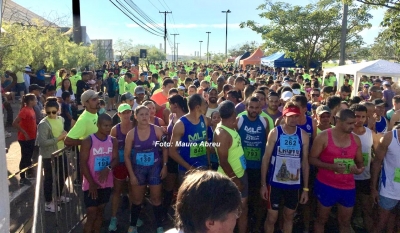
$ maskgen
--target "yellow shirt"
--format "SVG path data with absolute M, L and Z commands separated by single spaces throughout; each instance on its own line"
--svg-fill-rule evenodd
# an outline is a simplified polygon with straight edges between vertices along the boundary
M 71 138 L 72 139 L 77 139 L 82 140 L 86 138 L 90 135 L 96 133 L 98 130 L 97 124 L 98 116 L 97 114 L 93 114 L 85 110 L 79 117 L 75 125 L 71 129 L 67 135 L 67 137 Z
M 133 82 L 129 83 L 125 82 L 124 89 L 124 93 L 129 92 L 133 95 L 134 95 L 134 91 L 137 85 Z
M 24 79 L 23 74 L 22 72 L 18 72 L 16 73 L 17 79 L 17 83 L 24 83 Z
M 58 137 L 61 135 L 64 130 L 64 125 L 62 120 L 60 116 L 59 115 L 56 119 L 52 119 L 48 117 L 47 118 L 48 121 L 51 127 L 53 136 L 57 138 Z M 61 140 L 57 142 L 57 148 L 60 149 L 64 148 L 64 142 L 65 141 Z

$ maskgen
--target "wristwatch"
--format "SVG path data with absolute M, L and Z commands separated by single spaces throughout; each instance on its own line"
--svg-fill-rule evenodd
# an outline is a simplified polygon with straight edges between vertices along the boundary
M 111 172 L 112 168 L 109 164 L 107 167 Z

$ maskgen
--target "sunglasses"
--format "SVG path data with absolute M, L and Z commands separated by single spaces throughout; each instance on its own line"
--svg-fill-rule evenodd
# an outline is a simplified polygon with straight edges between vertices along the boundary
M 57 114 L 57 111 L 50 111 L 45 113 L 48 115 L 54 114 L 53 115 Z
M 320 94 L 312 94 L 312 97 L 320 97 Z

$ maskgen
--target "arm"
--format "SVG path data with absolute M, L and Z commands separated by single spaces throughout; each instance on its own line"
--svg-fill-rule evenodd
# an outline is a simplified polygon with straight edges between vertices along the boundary
M 383 138 L 382 137 L 376 151 L 375 157 L 371 164 L 371 184 L 370 184 L 372 195 L 376 203 L 377 202 L 378 194 L 377 188 L 378 186 L 377 184 L 383 160 L 388 150 L 388 148 L 392 140 L 392 134 L 390 131 L 388 134 L 387 132 Z
M 317 121 L 314 119 L 312 119 L 312 123 L 313 131 L 312 140 L 314 141 L 316 137 L 317 133 Z
M 313 143 L 309 156 L 309 161 L 310 165 L 313 165 L 319 168 L 322 168 L 330 170 L 334 170 L 333 164 L 326 163 L 321 161 L 319 157 L 321 153 L 324 149 L 326 146 L 327 136 L 327 132 L 324 132 L 324 131 L 319 134 L 318 134 Z
M 310 139 L 307 133 L 303 130 L 301 130 L 302 134 L 302 138 L 303 148 L 302 153 L 303 151 L 302 163 L 302 167 L 301 165 L 303 176 L 303 178 L 304 188 L 308 188 L 309 176 L 309 163 L 308 159 L 309 155 L 309 141 Z
M 128 133 L 125 140 L 124 156 L 125 164 L 127 169 L 131 180 L 131 185 L 133 180 L 135 180 L 137 184 L 137 180 L 134 174 L 132 165 L 130 156 L 131 158 L 132 147 L 134 139 L 134 130 L 136 129 L 133 129 L 128 132 Z
M 364 171 L 364 167 L 362 153 L 361 141 L 358 136 L 354 135 L 353 136 L 357 144 L 358 148 L 357 147 L 357 152 L 355 158 L 355 162 L 356 168 L 352 169 L 352 173 L 355 174 L 359 175 L 360 174 Z
M 388 131 L 392 130 L 396 122 L 400 120 L 400 112 L 398 112 L 396 111 L 392 116 L 392 117 L 389 124 Z
M 265 152 L 262 160 L 261 169 L 261 186 L 260 193 L 261 197 L 265 200 L 268 200 L 268 196 L 267 182 L 266 182 L 270 161 L 275 144 L 277 139 L 277 135 L 276 128 L 269 133 L 267 141 L 266 146 Z
M 270 132 L 270 128 L 269 121 L 267 118 L 264 118 L 266 122 L 266 130 L 265 128 L 266 132 L 266 137 L 267 139 Z M 271 127 L 274 128 L 274 126 Z
M 91 199 L 96 199 L 97 197 L 97 191 L 98 185 L 94 180 L 90 173 L 90 170 L 88 164 L 91 146 L 91 141 L 89 137 L 85 139 L 84 138 L 80 151 L 80 157 L 79 155 L 80 163 L 80 168 L 83 175 L 87 180 L 89 183 L 89 195 L 93 198 Z
M 163 180 L 167 175 L 167 167 L 166 165 L 168 161 L 168 148 L 165 146 L 163 146 L 162 149 L 162 155 L 163 161 L 161 173 L 160 175 Z M 156 130 L 156 135 L 158 140 L 162 142 L 166 140 L 166 134 L 165 136 L 163 130 L 161 127 L 157 127 Z
M 168 126 L 169 122 L 170 117 L 169 119 L 170 112 L 171 113 L 169 109 L 165 108 L 163 111 L 163 117 L 164 125 L 167 126 Z
M 30 139 L 28 135 L 25 130 L 21 128 L 19 124 L 21 120 L 22 120 L 20 116 L 18 115 L 14 120 L 12 124 L 13 127 L 17 129 L 17 131 L 19 131 L 23 133 L 25 137 L 25 139 L 29 140 Z
M 43 122 L 38 125 L 38 131 L 37 136 L 38 136 L 37 140 L 40 147 L 44 147 L 49 146 L 56 145 L 58 141 L 62 140 L 64 138 L 57 137 L 59 138 L 54 137 L 50 139 L 48 138 L 48 134 L 49 128 L 45 122 Z
M 85 129 L 86 129 L 85 122 L 81 120 L 78 119 L 75 124 L 71 129 L 67 135 L 64 141 L 65 145 L 68 146 L 77 146 L 82 145 L 82 140 L 78 139 L 83 135 L 84 135 L 84 132 L 80 132 Z
M 113 137 L 112 138 L 113 142 L 113 146 L 112 161 L 110 163 L 111 168 L 112 168 L 116 167 L 119 163 L 119 157 L 118 146 L 118 142 L 117 138 Z
M 174 126 L 173 131 L 171 138 L 169 152 L 170 157 L 173 159 L 180 165 L 186 169 L 189 170 L 193 169 L 191 165 L 190 165 L 182 158 L 178 152 L 178 147 L 176 147 L 176 143 L 182 138 L 184 130 L 185 130 L 183 123 L 179 120 L 178 121 Z

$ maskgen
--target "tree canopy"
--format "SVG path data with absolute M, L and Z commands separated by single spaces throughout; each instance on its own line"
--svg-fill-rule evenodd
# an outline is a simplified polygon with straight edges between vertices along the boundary
M 228 50 L 228 54 L 229 52 L 230 56 L 235 57 L 242 55 L 246 52 L 252 52 L 256 50 L 259 46 L 259 45 L 260 44 L 255 41 L 247 41 L 247 42 L 240 44 L 238 44 L 232 47 Z
M 269 20 L 267 25 L 261 25 L 251 20 L 239 24 L 242 28 L 247 27 L 256 32 L 261 34 L 264 41 L 264 46 L 268 48 L 272 48 L 284 51 L 286 55 L 295 59 L 298 64 L 308 67 L 311 61 L 317 61 L 324 62 L 332 59 L 338 57 L 339 53 L 341 29 L 341 20 L 342 16 L 341 9 L 342 6 L 340 1 L 328 0 L 322 0 L 314 4 L 309 4 L 305 6 L 297 6 L 282 2 L 272 2 L 268 0 L 257 8 L 264 11 L 258 15 L 263 19 Z M 363 44 L 363 40 L 359 33 L 363 30 L 372 26 L 368 21 L 373 17 L 368 12 L 368 6 L 365 5 L 359 6 L 355 4 L 350 4 L 348 14 L 348 27 L 346 44 L 347 48 L 359 47 Z

